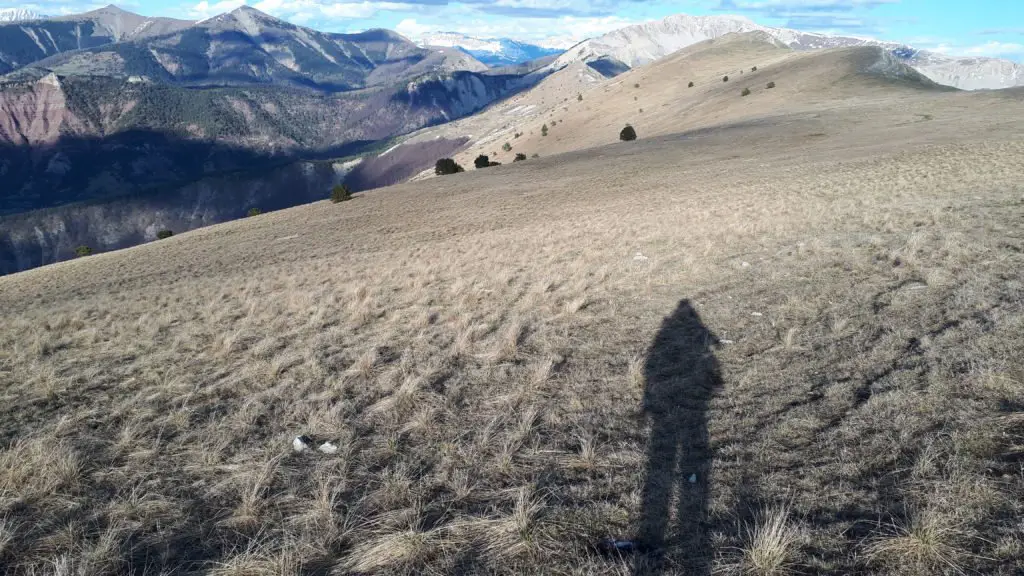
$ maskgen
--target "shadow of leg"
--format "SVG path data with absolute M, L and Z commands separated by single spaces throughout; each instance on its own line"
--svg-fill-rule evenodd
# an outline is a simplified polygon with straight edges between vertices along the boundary
M 712 350 L 717 343 L 716 337 L 705 327 L 696 311 L 687 300 L 682 300 L 672 315 L 665 319 L 649 351 L 645 367 L 646 384 L 644 406 L 650 425 L 641 515 L 638 530 L 640 546 L 644 553 L 635 560 L 634 574 L 660 574 L 670 566 L 684 569 L 687 574 L 709 574 L 713 555 L 706 529 L 707 504 L 712 457 L 708 436 L 707 412 L 711 396 L 720 385 L 720 371 Z

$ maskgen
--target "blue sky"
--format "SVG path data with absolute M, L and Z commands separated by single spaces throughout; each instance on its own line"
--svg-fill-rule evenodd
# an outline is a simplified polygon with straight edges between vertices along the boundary
M 124 0 L 117 5 L 139 13 L 196 19 L 215 15 L 245 3 L 295 23 L 330 31 L 352 31 L 375 27 L 391 28 L 413 38 L 430 31 L 448 30 L 486 37 L 508 37 L 551 45 L 564 45 L 623 26 L 678 13 L 698 15 L 733 14 L 747 16 L 759 24 L 904 42 L 923 48 L 950 54 L 1001 57 L 1024 62 L 1024 0 L 977 0 L 969 2 L 957 0 L 674 0 L 393 0 L 382 2 L 359 0 Z M 24 7 L 50 14 L 84 11 L 105 4 L 110 0 L 31 0 L 27 3 L 0 0 L 0 7 Z

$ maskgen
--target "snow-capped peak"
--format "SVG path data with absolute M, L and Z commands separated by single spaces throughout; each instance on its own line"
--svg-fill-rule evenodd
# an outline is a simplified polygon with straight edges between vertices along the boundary
M 2 8 L 0 11 L 0 23 L 18 22 L 23 21 L 43 19 L 47 17 L 31 10 L 18 8 Z

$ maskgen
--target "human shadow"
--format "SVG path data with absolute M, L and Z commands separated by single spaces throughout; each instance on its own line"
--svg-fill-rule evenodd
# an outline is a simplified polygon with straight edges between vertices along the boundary
M 721 385 L 720 368 L 712 350 L 719 345 L 718 339 L 704 324 L 691 303 L 683 299 L 672 314 L 665 318 L 648 352 L 645 367 L 644 410 L 650 426 L 638 537 L 640 552 L 635 558 L 633 576 L 682 571 L 686 574 L 710 574 L 712 552 L 707 527 L 707 508 L 712 455 L 708 432 L 707 413 L 711 397 Z

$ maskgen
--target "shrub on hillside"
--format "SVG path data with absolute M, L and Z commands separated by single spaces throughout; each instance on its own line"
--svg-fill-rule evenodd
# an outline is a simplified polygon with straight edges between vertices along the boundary
M 512 147 L 510 143 L 506 142 L 502 147 L 502 150 L 506 152 L 508 152 L 512 150 Z
M 513 162 L 517 162 L 522 161 L 527 159 L 527 156 L 523 153 L 516 153 L 515 158 L 514 156 Z
M 75 251 L 77 257 L 84 257 L 92 254 L 92 250 L 89 246 L 81 245 L 76 248 Z
M 458 173 L 464 171 L 463 167 L 458 164 L 453 158 L 443 158 L 438 160 L 435 166 L 435 175 L 448 175 Z
M 165 239 L 170 237 L 173 236 L 173 231 L 169 230 L 159 230 L 156 235 L 157 239 Z
M 262 210 L 259 208 L 255 207 L 248 209 L 247 216 L 251 217 L 256 216 L 262 214 Z
M 581 93 L 579 93 L 577 99 L 580 103 L 581 102 L 583 101 L 583 97 Z
M 637 136 L 635 129 L 631 125 L 627 124 L 620 132 L 619 136 L 621 141 L 631 141 L 636 140 Z
M 540 157 L 538 153 L 535 153 L 531 155 L 532 156 L 530 157 L 535 159 Z
M 751 92 L 749 88 L 744 88 L 742 92 L 741 91 L 741 96 L 747 96 L 751 94 Z
M 723 77 L 723 82 L 727 82 L 729 81 L 729 77 L 727 75 Z
M 768 82 L 766 86 L 767 89 L 772 89 L 776 87 L 775 82 L 773 81 L 769 82 Z
M 549 129 L 546 123 L 542 126 L 541 133 L 541 135 L 546 137 L 548 134 Z
M 634 86 L 636 88 L 640 88 L 640 84 L 639 83 L 635 83 Z
M 753 66 L 751 69 L 752 73 L 753 72 L 757 71 L 758 67 L 757 66 Z
M 486 167 L 490 166 L 489 156 L 481 154 L 474 161 L 474 165 L 476 169 L 486 168 Z
M 690 81 L 688 85 L 689 89 L 690 88 L 694 87 L 694 82 L 692 81 Z
M 345 184 L 338 184 L 332 188 L 330 198 L 333 203 L 338 203 L 350 200 L 352 197 L 350 189 Z

